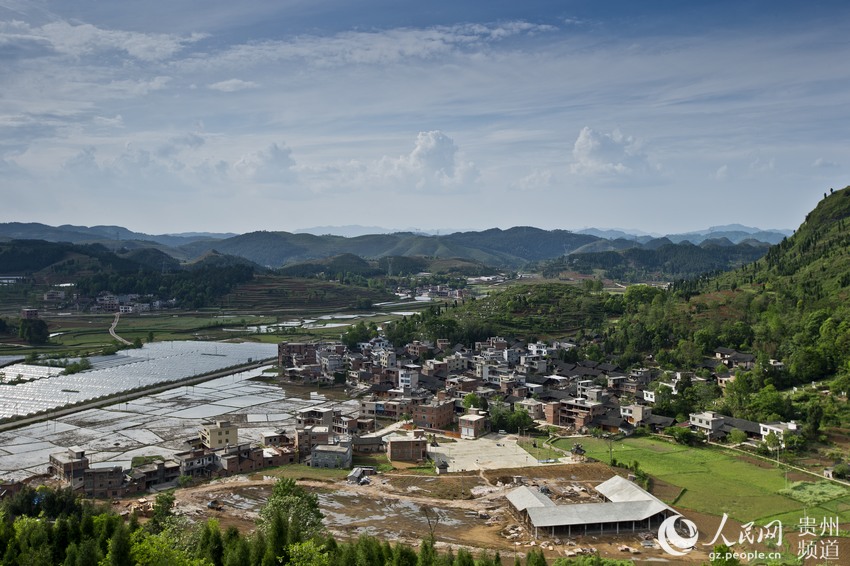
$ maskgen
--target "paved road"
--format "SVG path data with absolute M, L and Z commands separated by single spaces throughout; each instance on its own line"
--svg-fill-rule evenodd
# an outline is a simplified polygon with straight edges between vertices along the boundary
M 117 335 L 116 331 L 115 331 L 120 318 L 120 313 L 116 313 L 115 317 L 109 330 L 110 335 L 115 339 L 120 342 L 126 345 L 134 345 L 129 341 Z

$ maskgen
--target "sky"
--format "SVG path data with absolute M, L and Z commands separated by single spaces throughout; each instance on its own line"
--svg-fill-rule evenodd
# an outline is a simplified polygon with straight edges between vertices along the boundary
M 796 228 L 826 191 L 850 185 L 850 6 L 847 2 L 523 0 L 458 1 L 350 0 L 121 0 L 0 0 L 0 222 L 122 226 L 145 233 L 287 231 L 315 226 L 354 225 L 450 230 L 533 225 L 545 229 L 624 228 L 654 233 L 676 233 L 733 223 L 764 228 Z

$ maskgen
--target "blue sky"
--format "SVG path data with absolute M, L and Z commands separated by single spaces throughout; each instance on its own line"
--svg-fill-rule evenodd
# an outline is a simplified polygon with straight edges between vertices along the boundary
M 839 2 L 703 2 L 505 1 L 471 2 L 199 0 L 93 1 L 0 0 L 0 221 L 120 225 L 146 232 L 289 230 L 324 225 L 478 229 L 522 225 L 568 229 L 621 227 L 666 234 L 731 223 L 771 228 L 795 228 L 826 190 L 850 185 L 850 8 Z

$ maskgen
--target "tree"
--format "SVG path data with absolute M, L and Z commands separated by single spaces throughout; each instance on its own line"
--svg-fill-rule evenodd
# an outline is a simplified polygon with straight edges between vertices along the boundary
M 329 566 L 331 562 L 327 552 L 320 546 L 311 540 L 291 545 L 288 548 L 289 559 L 288 564 L 291 566 Z
M 106 563 L 110 566 L 129 566 L 132 564 L 130 535 L 127 529 L 122 522 L 116 528 L 109 543 L 108 553 L 106 557 Z
M 747 437 L 746 433 L 738 429 L 734 429 L 728 434 L 729 441 L 733 444 L 740 444 L 746 441 Z
M 285 518 L 290 526 L 296 526 L 305 540 L 323 532 L 323 515 L 319 508 L 317 495 L 308 492 L 296 484 L 295 480 L 288 478 L 281 478 L 276 483 L 265 507 L 261 510 L 260 515 L 259 525 L 268 538 L 270 527 L 278 514 Z
M 40 319 L 21 319 L 19 327 L 19 337 L 31 344 L 38 345 L 47 343 L 49 339 L 49 331 L 46 322 Z
M 172 509 L 176 498 L 172 492 L 164 492 L 157 495 L 153 507 L 151 519 L 147 524 L 148 529 L 154 534 L 162 532 L 165 528 L 169 520 L 173 515 Z
M 528 553 L 526 560 L 526 566 L 546 566 L 547 564 L 543 551 L 538 549 L 534 549 Z
M 207 560 L 215 566 L 223 566 L 224 550 L 224 545 L 218 522 L 214 519 L 209 519 L 204 525 L 201 531 L 201 534 L 197 549 L 197 557 Z
M 811 439 L 816 438 L 821 425 L 824 413 L 823 407 L 821 403 L 817 401 L 812 401 L 807 404 L 806 409 L 806 421 L 804 427 L 805 436 Z
M 474 407 L 483 409 L 487 408 L 483 406 L 481 397 L 474 393 L 469 393 L 464 396 L 462 403 L 464 408 L 467 409 Z
M 47 523 L 33 517 L 23 516 L 14 520 L 14 533 L 19 552 L 14 564 L 30 564 L 36 566 L 42 565 L 47 566 L 53 564 L 52 548 L 49 543 L 49 535 Z
M 155 534 L 149 534 L 142 530 L 138 530 L 132 537 L 133 542 L 131 552 L 132 563 L 136 566 L 160 566 L 166 564 L 170 566 L 209 566 L 205 561 L 191 558 L 175 544 L 174 540 L 163 533 Z
M 778 456 L 778 451 L 781 446 L 781 441 L 779 437 L 774 433 L 776 432 L 771 431 L 765 436 L 764 443 L 768 450 L 772 452 L 777 452 Z
M 516 409 L 508 416 L 508 430 L 515 432 L 523 430 L 529 430 L 535 426 L 534 420 L 529 414 L 527 410 L 520 408 L 521 409 Z
M 665 429 L 665 433 L 673 437 L 677 443 L 692 446 L 702 442 L 705 436 L 701 433 L 696 433 L 687 428 L 673 426 Z

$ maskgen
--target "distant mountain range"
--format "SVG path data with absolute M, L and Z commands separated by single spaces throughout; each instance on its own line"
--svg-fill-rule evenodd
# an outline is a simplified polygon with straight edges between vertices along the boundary
M 0 223 L 0 241 L 19 240 L 40 240 L 78 244 L 99 244 L 110 250 L 124 254 L 135 250 L 154 249 L 180 262 L 193 262 L 211 255 L 239 257 L 259 265 L 274 268 L 346 254 L 372 259 L 394 256 L 415 257 L 458 258 L 492 267 L 519 268 L 538 262 L 575 254 L 592 254 L 640 249 L 650 252 L 669 245 L 713 243 L 707 249 L 741 245 L 750 246 L 761 251 L 744 253 L 746 257 L 763 254 L 764 244 L 776 244 L 792 232 L 781 230 L 762 230 L 739 225 L 722 226 L 685 234 L 674 234 L 659 238 L 644 234 L 629 234 L 623 231 L 589 229 L 578 232 L 523 227 L 457 232 L 441 235 L 433 235 L 417 231 L 363 234 L 347 237 L 341 235 L 260 231 L 238 235 L 223 233 L 186 233 L 154 235 L 135 232 L 119 226 L 84 226 L 64 225 L 55 227 L 36 223 Z M 339 229 L 352 234 L 375 227 L 346 226 Z M 317 231 L 330 230 L 334 227 L 319 227 Z M 0 274 L 5 271 L 0 261 Z

